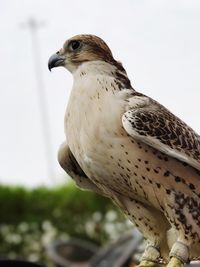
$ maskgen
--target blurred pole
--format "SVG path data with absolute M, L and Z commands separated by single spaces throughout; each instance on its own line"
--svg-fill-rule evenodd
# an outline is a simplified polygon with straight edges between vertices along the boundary
M 47 170 L 48 175 L 51 180 L 51 182 L 55 183 L 55 174 L 53 166 L 54 166 L 52 147 L 51 138 L 51 132 L 49 120 L 47 104 L 45 94 L 45 88 L 42 74 L 40 51 L 39 41 L 37 33 L 38 29 L 44 24 L 37 21 L 33 18 L 30 18 L 27 22 L 22 24 L 22 26 L 27 26 L 30 31 L 32 40 L 32 42 L 33 58 L 35 67 L 35 74 L 37 86 L 36 86 L 38 98 L 40 113 L 42 130 L 43 132 L 43 137 L 45 153 L 46 162 Z

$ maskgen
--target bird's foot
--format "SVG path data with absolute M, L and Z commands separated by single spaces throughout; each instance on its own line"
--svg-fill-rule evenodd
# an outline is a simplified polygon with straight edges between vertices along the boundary
M 182 260 L 177 259 L 179 258 L 173 257 L 172 257 L 169 262 L 167 266 L 168 267 L 184 267 L 184 264 L 180 261 Z
M 147 247 L 145 249 L 144 253 L 143 253 L 141 261 L 138 267 L 163 267 L 167 265 L 165 265 L 160 263 L 160 251 L 158 247 L 153 244 L 147 244 Z
M 139 267 L 163 267 L 167 265 L 162 264 L 147 260 L 142 260 L 138 266 Z

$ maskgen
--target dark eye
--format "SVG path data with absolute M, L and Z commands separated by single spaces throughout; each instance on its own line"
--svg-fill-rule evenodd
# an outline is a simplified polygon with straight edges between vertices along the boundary
M 70 44 L 71 50 L 76 50 L 80 47 L 81 43 L 80 41 L 72 41 Z

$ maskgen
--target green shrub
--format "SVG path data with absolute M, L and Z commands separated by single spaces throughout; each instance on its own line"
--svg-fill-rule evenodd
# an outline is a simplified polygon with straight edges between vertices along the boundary
M 82 191 L 74 186 L 72 183 L 65 185 L 53 189 L 42 187 L 30 190 L 20 187 L 0 186 L 0 240 L 1 244 L 0 249 L 0 256 L 14 258 L 18 257 L 33 260 L 46 260 L 45 246 L 56 239 L 65 239 L 73 237 L 80 238 L 101 244 L 114 237 L 118 236 L 127 229 L 129 225 L 123 216 L 110 200 L 91 192 Z

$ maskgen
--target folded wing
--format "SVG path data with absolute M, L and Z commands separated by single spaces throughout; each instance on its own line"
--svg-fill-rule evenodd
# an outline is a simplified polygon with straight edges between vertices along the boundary
M 190 165 L 199 170 L 200 170 L 200 137 L 195 131 L 164 107 L 155 101 L 151 100 L 152 101 L 147 101 L 147 105 L 144 105 L 140 107 L 130 107 L 128 111 L 123 114 L 122 120 L 123 126 L 129 135 L 168 155 L 173 157 Z

